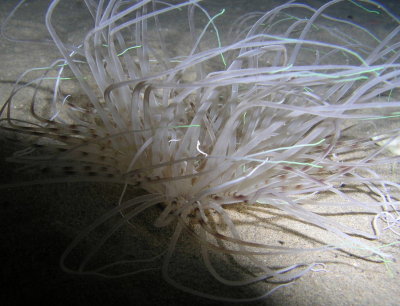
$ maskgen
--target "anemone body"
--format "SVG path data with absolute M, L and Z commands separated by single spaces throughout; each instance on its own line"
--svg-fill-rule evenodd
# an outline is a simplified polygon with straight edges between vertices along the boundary
M 24 164 L 24 168 L 42 171 L 66 181 L 102 181 L 122 184 L 124 188 L 117 206 L 81 233 L 67 249 L 61 260 L 63 268 L 69 272 L 107 274 L 121 261 L 94 268 L 89 264 L 109 238 L 139 215 L 152 208 L 160 209 L 153 225 L 161 228 L 171 226 L 174 230 L 164 254 L 162 269 L 164 278 L 180 289 L 209 298 L 230 300 L 193 289 L 175 281 L 169 276 L 169 266 L 182 233 L 188 234 L 199 246 L 204 264 L 214 279 L 228 286 L 239 286 L 264 281 L 283 283 L 296 279 L 314 267 L 316 263 L 301 260 L 290 265 L 271 266 L 263 258 L 342 248 L 343 242 L 305 249 L 294 246 L 281 246 L 244 239 L 238 227 L 235 211 L 252 211 L 256 206 L 272 212 L 277 211 L 332 233 L 349 245 L 384 258 L 391 256 L 360 238 L 376 239 L 378 232 L 367 232 L 348 226 L 316 212 L 308 204 L 315 203 L 314 195 L 336 195 L 335 202 L 322 202 L 318 205 L 351 211 L 355 207 L 380 218 L 397 212 L 399 203 L 395 197 L 400 185 L 379 175 L 375 167 L 393 162 L 397 157 L 390 158 L 385 155 L 385 147 L 396 141 L 399 134 L 398 119 L 400 76 L 400 20 L 373 1 L 359 1 L 361 6 L 378 9 L 394 22 L 392 29 L 382 37 L 355 23 L 329 15 L 328 10 L 346 1 L 330 1 L 318 8 L 291 1 L 266 12 L 246 14 L 237 21 L 225 38 L 218 30 L 217 21 L 223 17 L 223 11 L 211 16 L 197 0 L 169 4 L 155 1 L 84 1 L 93 18 L 93 24 L 80 43 L 72 46 L 62 41 L 55 29 L 53 15 L 60 1 L 53 0 L 46 13 L 46 27 L 63 57 L 28 83 L 20 83 L 32 70 L 21 76 L 1 111 L 3 129 L 32 137 L 33 147 L 15 154 L 10 161 Z M 245 257 L 255 274 L 240 280 L 229 280 L 217 272 L 209 256 L 211 252 Z M 122 216 L 86 256 L 77 268 L 67 266 L 68 257 L 84 239 L 106 221 L 118 215 Z M 166 16 L 186 21 L 188 34 L 181 39 L 187 43 L 176 49 L 166 37 L 162 24 Z M 13 100 L 18 92 L 34 86 L 35 92 L 30 103 L 30 120 L 23 120 L 13 117 Z M 342 185 L 364 187 L 375 195 L 371 200 L 360 199 L 340 189 Z M 53 87 L 52 100 L 43 107 L 36 95 L 46 83 Z M 392 128 L 384 130 L 378 128 L 361 135 L 369 121 L 391 120 Z M 64 93 L 63 86 L 70 81 L 80 90 L 80 100 Z M 147 195 L 125 200 L 127 187 L 144 190 Z M 383 147 L 375 146 L 376 139 L 385 143 Z M 346 27 L 349 31 L 343 34 L 339 27 Z M 273 291 L 268 291 L 257 298 L 266 296 Z

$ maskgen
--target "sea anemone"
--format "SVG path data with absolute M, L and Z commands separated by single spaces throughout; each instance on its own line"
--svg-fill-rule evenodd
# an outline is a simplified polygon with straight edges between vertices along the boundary
M 216 21 L 224 18 L 225 9 L 212 15 L 197 1 L 84 1 L 94 23 L 79 43 L 66 43 L 59 37 L 53 16 L 61 0 L 52 0 L 46 14 L 46 27 L 62 56 L 47 67 L 30 69 L 19 78 L 1 110 L 1 128 L 9 135 L 24 135 L 23 140 L 32 144 L 10 157 L 9 161 L 22 165 L 21 170 L 42 172 L 51 178 L 37 180 L 32 183 L 69 182 L 106 182 L 122 184 L 123 188 L 117 205 L 80 233 L 61 256 L 61 267 L 71 273 L 120 277 L 151 269 L 137 269 L 140 260 L 120 251 L 111 250 L 112 257 L 104 254 L 125 228 L 131 228 L 131 244 L 148 236 L 154 226 L 170 234 L 170 240 L 161 242 L 161 255 L 146 258 L 150 263 L 162 258 L 162 275 L 167 282 L 184 291 L 208 298 L 225 301 L 249 301 L 263 298 L 309 271 L 324 268 L 323 261 L 310 260 L 305 254 L 336 250 L 383 261 L 394 257 L 371 241 L 379 239 L 383 222 L 387 222 L 395 233 L 398 226 L 399 184 L 381 175 L 379 169 L 400 160 L 398 156 L 390 157 L 385 148 L 396 142 L 399 134 L 398 118 L 400 78 L 400 20 L 375 1 L 330 1 L 318 8 L 291 1 L 265 12 L 249 13 L 239 18 L 229 30 L 222 32 Z M 226 286 L 243 286 L 255 283 L 274 284 L 259 296 L 251 297 L 221 296 L 217 293 L 204 292 L 174 278 L 171 269 L 179 243 L 183 238 L 195 244 L 206 269 L 214 279 Z M 328 13 L 339 4 L 382 13 L 393 23 L 388 35 L 377 35 L 363 26 Z M 287 229 L 294 235 L 301 230 L 293 222 L 308 228 L 316 227 L 332 234 L 335 238 L 305 246 L 295 241 L 283 245 L 268 237 L 249 239 L 244 232 L 251 227 L 263 235 Z M 346 224 L 326 214 L 326 210 L 340 214 L 363 213 L 374 225 L 369 232 Z M 33 90 L 32 99 L 28 101 L 30 113 L 21 119 L 13 114 L 13 101 L 23 90 Z M 175 19 L 183 33 L 178 46 L 169 40 L 163 24 Z M 247 275 L 233 279 L 237 272 L 227 272 L 217 267 L 217 260 Z M 281 224 L 272 229 L 268 221 L 275 217 L 284 218 L 287 227 Z M 44 88 L 51 88 L 52 98 L 47 100 L 42 97 Z M 2 33 L 7 36 L 5 29 L 18 5 L 4 23 Z M 129 196 L 131 189 L 140 191 L 141 195 Z

